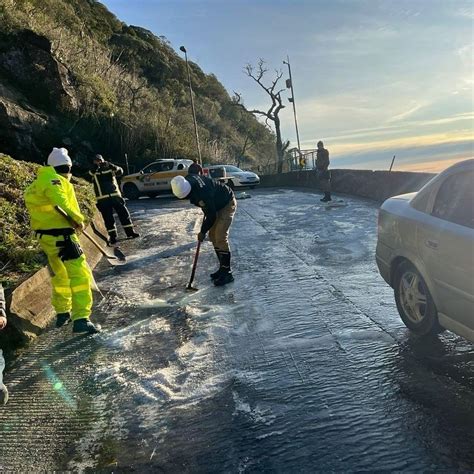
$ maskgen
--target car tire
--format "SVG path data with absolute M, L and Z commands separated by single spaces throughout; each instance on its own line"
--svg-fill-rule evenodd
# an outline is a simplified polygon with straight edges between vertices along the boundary
M 437 309 L 426 283 L 421 275 L 414 265 L 407 261 L 403 261 L 396 270 L 394 281 L 394 291 L 397 308 L 401 318 L 405 325 L 414 333 L 420 336 L 432 336 L 438 334 L 444 330 L 440 325 L 438 319 Z
M 140 191 L 138 190 L 137 186 L 131 183 L 126 183 L 124 186 L 123 190 L 124 196 L 128 199 L 133 200 L 135 200 L 139 199 L 140 195 Z
M 146 194 L 148 195 L 147 196 L 152 199 L 156 197 L 159 194 L 156 192 L 150 192 Z
M 230 178 L 227 182 L 227 184 L 233 191 L 235 188 L 235 186 L 232 180 Z

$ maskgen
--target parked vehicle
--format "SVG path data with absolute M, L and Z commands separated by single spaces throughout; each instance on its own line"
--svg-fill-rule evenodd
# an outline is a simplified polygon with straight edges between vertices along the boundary
M 474 342 L 474 160 L 468 160 L 453 165 L 435 177 L 418 192 L 394 197 L 384 201 L 379 214 L 376 259 L 380 273 L 387 283 L 393 287 L 398 311 L 405 325 L 416 334 L 423 335 L 435 334 L 447 329 Z
M 137 199 L 141 196 L 145 196 L 154 197 L 161 193 L 171 192 L 171 183 L 172 178 L 178 175 L 187 175 L 189 166 L 193 163 L 191 160 L 183 159 L 163 159 L 152 163 L 141 170 L 140 172 L 124 176 L 121 181 L 121 188 L 123 195 L 129 199 Z
M 260 179 L 258 175 L 252 172 L 248 171 L 244 171 L 237 167 L 232 165 L 214 165 L 207 167 L 212 173 L 212 170 L 217 168 L 220 169 L 225 168 L 225 182 L 232 188 L 249 186 L 252 189 L 260 183 Z

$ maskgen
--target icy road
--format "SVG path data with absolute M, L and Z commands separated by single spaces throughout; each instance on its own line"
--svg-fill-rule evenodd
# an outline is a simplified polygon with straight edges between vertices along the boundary
M 212 286 L 208 276 L 216 264 L 211 244 L 206 243 L 198 266 L 197 293 L 185 293 L 200 217 L 199 209 L 173 199 L 141 200 L 129 205 L 144 238 L 122 246 L 130 261 L 125 267 L 109 267 L 103 261 L 95 273 L 105 298 L 96 297 L 94 320 L 101 322 L 104 331 L 95 337 L 72 336 L 70 327 L 49 331 L 12 363 L 4 379 L 11 391 L 11 401 L 0 413 L 0 469 L 27 472 L 59 470 L 117 472 L 312 472 L 376 470 L 474 470 L 474 350 L 471 344 L 449 333 L 427 343 L 409 336 L 397 313 L 392 292 L 379 275 L 374 261 L 377 204 L 346 197 L 347 207 L 324 208 L 316 194 L 291 190 L 261 190 L 240 204 L 232 230 L 235 283 L 219 289 Z

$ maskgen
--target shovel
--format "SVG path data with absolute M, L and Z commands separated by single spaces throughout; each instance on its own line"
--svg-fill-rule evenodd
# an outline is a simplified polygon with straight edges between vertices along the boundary
M 112 266 L 118 265 L 122 265 L 126 263 L 126 258 L 120 258 L 114 255 L 110 255 L 105 251 L 102 248 L 93 238 L 87 231 L 83 230 L 83 234 L 89 239 L 107 260 Z M 56 211 L 60 214 L 75 228 L 77 224 L 60 206 L 55 206 Z

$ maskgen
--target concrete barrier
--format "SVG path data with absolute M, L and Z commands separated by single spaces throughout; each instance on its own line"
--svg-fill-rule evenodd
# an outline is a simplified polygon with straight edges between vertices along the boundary
M 51 322 L 55 315 L 51 303 L 51 287 L 49 269 L 46 267 L 37 272 L 17 287 L 11 294 L 7 300 L 8 306 L 8 323 L 16 329 L 24 339 L 29 340 L 33 339 L 39 335 Z M 91 268 L 95 267 L 102 257 L 102 255 L 99 251 L 86 237 L 81 235 L 80 238 L 81 245 Z M 94 219 L 95 226 L 104 234 L 106 233 L 102 220 L 99 216 Z M 95 235 L 90 225 L 87 229 L 91 235 Z M 96 238 L 99 243 L 100 239 Z
M 335 192 L 358 196 L 375 200 L 381 202 L 390 197 L 401 194 L 417 191 L 426 183 L 436 175 L 429 173 L 405 172 L 374 171 L 368 170 L 335 169 L 331 170 L 332 176 L 332 190 Z M 319 184 L 316 170 L 308 170 L 306 171 L 298 171 L 273 175 L 261 176 L 261 186 L 266 187 L 302 187 L 315 189 L 319 189 Z

